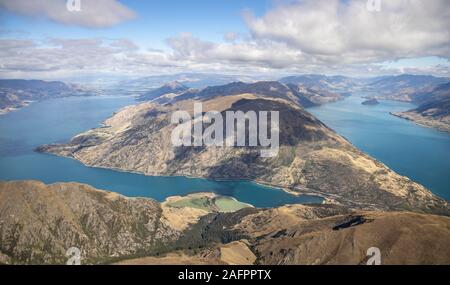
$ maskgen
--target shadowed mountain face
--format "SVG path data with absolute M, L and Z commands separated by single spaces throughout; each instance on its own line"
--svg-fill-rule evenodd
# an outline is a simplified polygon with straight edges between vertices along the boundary
M 440 86 L 435 89 L 429 94 L 420 96 L 415 98 L 416 102 L 420 103 L 418 108 L 413 110 L 424 115 L 425 116 L 429 116 L 434 118 L 441 119 L 450 116 L 450 83 L 447 83 Z M 449 119 L 448 122 L 450 123 Z
M 268 209 L 245 208 L 236 212 L 226 213 L 192 208 L 188 205 L 174 207 L 143 198 L 127 198 L 118 194 L 99 190 L 79 183 L 61 183 L 48 185 L 36 181 L 0 182 L 0 263 L 13 264 L 65 264 L 68 259 L 66 255 L 67 249 L 74 247 L 80 249 L 81 264 L 120 262 L 126 264 L 365 264 L 369 257 L 366 253 L 370 247 L 380 248 L 381 264 L 450 264 L 450 218 L 446 217 L 405 212 L 385 212 L 357 211 L 337 205 L 292 205 Z
M 202 97 L 202 101 L 192 99 L 177 101 L 171 104 L 162 105 L 147 103 L 126 107 L 104 122 L 104 126 L 76 136 L 66 144 L 40 146 L 41 151 L 74 158 L 87 165 L 118 169 L 137 172 L 149 175 L 178 175 L 219 179 L 248 179 L 302 193 L 313 193 L 324 196 L 330 201 L 361 209 L 410 210 L 431 213 L 450 214 L 450 210 L 446 202 L 436 197 L 424 187 L 397 174 L 382 164 L 354 148 L 350 143 L 331 130 L 292 100 L 290 96 L 282 97 L 276 90 L 269 88 L 266 93 L 219 96 L 210 96 Z M 259 147 L 225 147 L 213 146 L 191 147 L 174 147 L 171 143 L 171 133 L 175 126 L 170 123 L 173 112 L 177 110 L 186 110 L 192 112 L 194 102 L 202 102 L 204 112 L 212 110 L 222 112 L 239 110 L 246 111 L 279 111 L 280 119 L 280 147 L 277 155 L 269 158 L 261 157 Z
M 418 94 L 413 99 L 420 105 L 416 108 L 405 112 L 394 113 L 394 115 L 410 120 L 422 125 L 436 128 L 440 130 L 450 132 L 450 83 L 446 83 L 436 88 L 431 92 L 427 92 Z
M 57 81 L 50 82 L 39 80 L 0 80 L 0 113 L 6 113 L 15 108 L 19 108 L 27 105 L 29 102 L 52 98 L 57 98 L 78 95 L 86 95 L 86 92 L 72 85 Z
M 327 139 L 328 133 L 330 130 L 319 120 L 302 109 L 298 108 L 293 108 L 286 105 L 286 102 L 270 101 L 263 99 L 241 99 L 232 104 L 231 107 L 223 111 L 222 112 L 224 119 L 226 115 L 226 111 L 232 111 L 236 112 L 241 111 L 245 113 L 251 111 L 255 111 L 259 120 L 258 112 L 267 110 L 279 112 L 279 134 L 279 143 L 283 146 L 294 146 L 303 141 L 313 142 Z

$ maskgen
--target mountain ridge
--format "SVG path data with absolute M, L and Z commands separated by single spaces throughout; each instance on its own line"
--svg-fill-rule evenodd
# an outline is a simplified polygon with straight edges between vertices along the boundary
M 89 166 L 94 166 L 118 169 L 150 175 L 178 175 L 219 179 L 247 179 L 301 193 L 312 193 L 319 194 L 336 203 L 363 209 L 392 210 L 409 210 L 429 213 L 450 214 L 450 209 L 447 202 L 436 197 L 422 186 L 395 173 L 384 165 L 361 152 L 297 104 L 284 98 L 263 97 L 252 94 L 218 96 L 202 101 L 203 111 L 214 110 L 221 112 L 240 110 L 244 111 L 277 110 L 280 115 L 280 148 L 277 156 L 273 158 L 262 158 L 259 154 L 260 148 L 244 147 L 235 148 L 219 147 L 174 147 L 169 144 L 171 131 L 174 127 L 170 122 L 170 115 L 177 110 L 185 110 L 192 112 L 193 104 L 199 101 L 191 99 L 179 101 L 173 104 L 163 105 L 148 102 L 133 106 L 126 107 L 104 122 L 104 126 L 76 136 L 66 144 L 46 145 L 39 147 L 38 151 L 74 158 Z
M 263 209 L 245 208 L 231 213 L 209 212 L 187 207 L 175 208 L 144 198 L 128 198 L 116 193 L 100 190 L 78 183 L 57 183 L 47 185 L 38 181 L 20 181 L 0 182 L 0 264 L 65 264 L 69 258 L 66 254 L 68 248 L 75 247 L 80 249 L 81 264 L 247 264 L 364 264 L 368 261 L 367 249 L 374 246 L 380 249 L 382 264 L 450 264 L 450 242 L 448 238 L 450 226 L 450 217 L 405 212 L 380 212 L 352 210 L 338 205 L 288 205 L 276 208 Z M 174 226 L 176 220 L 188 221 L 187 226 L 180 228 Z

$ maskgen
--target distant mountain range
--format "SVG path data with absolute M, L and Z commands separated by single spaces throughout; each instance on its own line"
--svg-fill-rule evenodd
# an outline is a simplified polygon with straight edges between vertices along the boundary
M 193 98 L 194 99 L 201 99 L 203 100 L 215 97 L 228 96 L 244 94 L 250 94 L 280 98 L 291 100 L 295 100 L 291 90 L 286 86 L 276 81 L 260 81 L 254 83 L 234 82 L 224 85 L 214 86 L 210 86 L 198 91 L 192 91 L 181 94 L 174 99 L 177 101 L 184 100 Z
M 134 80 L 125 81 L 105 93 L 109 94 L 138 95 L 137 101 L 151 101 L 163 104 L 189 99 L 205 99 L 217 96 L 226 96 L 244 94 L 250 94 L 276 97 L 292 101 L 304 107 L 310 107 L 340 100 L 354 92 L 366 91 L 368 99 L 405 101 L 420 105 L 418 112 L 425 116 L 420 117 L 414 112 L 405 113 L 396 115 L 419 122 L 424 125 L 437 127 L 442 130 L 447 130 L 447 119 L 444 113 L 450 111 L 444 98 L 432 95 L 435 89 L 438 94 L 440 86 L 445 90 L 445 84 L 450 82 L 450 78 L 443 78 L 425 75 L 414 75 L 406 74 L 394 76 L 383 76 L 372 78 L 354 78 L 343 76 L 331 76 L 312 74 L 287 76 L 275 81 L 257 81 L 258 77 L 201 73 L 181 73 L 172 75 L 149 76 Z M 79 86 L 58 81 L 26 80 L 0 80 L 0 115 L 27 105 L 31 102 L 52 98 L 71 96 L 90 95 L 96 92 Z M 434 110 L 439 108 L 439 112 L 431 113 L 426 110 L 427 106 Z
M 357 87 L 361 86 L 364 81 L 360 79 L 352 78 L 344 76 L 328 76 L 322 75 L 310 74 L 308 75 L 301 75 L 284 77 L 278 80 L 283 83 L 288 84 L 294 85 L 310 90 L 321 92 L 325 91 L 339 93 L 346 93 L 354 91 Z
M 278 81 L 259 81 L 254 83 L 234 82 L 228 84 L 215 86 L 209 86 L 203 89 L 197 89 L 189 88 L 177 82 L 174 82 L 148 92 L 138 97 L 138 101 L 153 101 L 160 104 L 169 103 L 189 99 L 207 99 L 222 96 L 228 96 L 244 94 L 252 94 L 258 96 L 266 96 L 284 99 L 298 103 L 304 107 L 310 107 L 342 99 L 343 95 L 325 90 L 318 91 L 313 89 L 305 88 L 299 85 L 291 84 L 284 84 Z
M 137 100 L 142 101 L 151 101 L 166 95 L 171 96 L 169 95 L 175 96 L 180 95 L 180 94 L 185 92 L 186 91 L 190 88 L 181 83 L 177 81 L 175 81 L 163 85 L 163 86 L 147 92 L 139 96 Z
M 141 94 L 145 92 L 156 90 L 161 88 L 169 82 L 176 82 L 192 89 L 203 89 L 208 87 L 224 85 L 237 82 L 252 83 L 259 81 L 274 81 L 275 77 L 270 80 L 261 76 L 226 75 L 198 73 L 179 73 L 181 74 L 150 76 L 121 82 L 117 87 L 118 88 L 135 90 Z M 285 77 L 275 81 L 293 86 L 302 87 L 303 91 L 307 90 L 310 92 L 325 92 L 323 91 L 338 93 L 344 96 L 355 88 L 360 85 L 361 80 L 343 76 L 307 75 L 302 75 L 298 76 L 293 76 Z
M 269 80 L 269 82 L 277 81 L 288 87 L 291 92 L 303 94 L 305 106 L 322 104 L 339 100 L 353 92 L 362 91 L 368 92 L 368 97 L 384 100 L 392 100 L 417 103 L 415 98 L 430 92 L 439 85 L 450 82 L 450 78 L 444 78 L 425 75 L 417 75 L 405 74 L 393 76 L 382 76 L 371 78 L 354 78 L 340 75 L 332 76 L 313 74 L 307 74 L 283 77 L 277 80 Z M 173 75 L 150 76 L 129 81 L 121 82 L 119 88 L 136 91 L 135 93 L 140 94 L 140 100 L 151 100 L 166 94 L 179 95 L 184 92 L 202 95 L 208 92 L 224 90 L 230 90 L 235 93 L 238 88 L 250 88 L 239 83 L 249 84 L 264 81 L 261 77 L 195 73 L 181 73 Z M 184 86 L 184 89 L 171 90 L 165 86 L 169 82 L 176 82 Z M 172 99 L 160 100 L 166 102 Z M 197 89 L 194 93 L 192 89 Z M 186 96 L 195 96 L 191 94 Z
M 175 102 L 188 99 L 203 100 L 219 96 L 228 96 L 244 94 L 252 94 L 258 96 L 269 96 L 288 100 L 305 107 L 310 107 L 340 100 L 354 92 L 364 91 L 368 99 L 364 104 L 375 104 L 380 100 L 394 100 L 414 103 L 421 106 L 415 111 L 394 114 L 400 117 L 419 122 L 423 125 L 432 126 L 442 130 L 448 130 L 448 114 L 450 110 L 446 100 L 446 92 L 450 79 L 431 76 L 405 74 L 396 76 L 385 76 L 373 78 L 358 79 L 342 76 L 308 75 L 291 76 L 282 78 L 278 81 L 234 82 L 222 85 L 210 86 L 200 89 L 191 88 L 177 81 L 169 83 L 145 93 L 138 97 L 138 101 L 151 101 L 162 104 Z
M 423 75 L 415 75 L 403 74 L 405 75 L 391 76 L 385 76 L 383 77 L 370 79 L 368 83 L 364 85 L 364 90 L 375 93 L 369 96 L 378 99 L 392 100 L 416 103 L 417 98 L 424 94 L 428 94 L 440 85 L 450 82 L 450 78 L 445 78 Z
M 116 88 L 131 89 L 142 92 L 145 91 L 149 91 L 153 89 L 159 88 L 169 82 L 177 82 L 191 88 L 196 88 L 200 89 L 216 85 L 222 85 L 237 81 L 252 82 L 256 81 L 261 78 L 241 75 L 225 75 L 221 74 L 199 73 L 178 73 L 180 74 L 166 75 L 160 75 L 148 76 L 137 79 L 120 82 Z
M 78 86 L 57 81 L 27 80 L 18 79 L 4 80 L 0 79 L 0 114 L 3 114 L 25 106 L 34 101 L 38 101 L 46 99 L 72 96 L 89 95 L 89 92 Z

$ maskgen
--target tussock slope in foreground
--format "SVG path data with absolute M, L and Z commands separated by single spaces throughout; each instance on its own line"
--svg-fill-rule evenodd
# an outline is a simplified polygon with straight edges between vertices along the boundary
M 292 205 L 270 209 L 246 208 L 233 213 L 204 212 L 188 216 L 181 210 L 169 214 L 180 215 L 191 222 L 183 229 L 173 227 L 165 216 L 163 206 L 153 200 L 140 198 L 127 198 L 117 194 L 99 190 L 79 183 L 61 183 L 48 185 L 36 181 L 0 182 L 0 263 L 60 264 L 66 262 L 65 251 L 74 245 L 81 249 L 83 263 L 107 263 L 123 259 L 121 263 L 134 264 L 312 264 L 358 264 L 366 262 L 366 250 L 370 247 L 380 247 L 383 264 L 450 264 L 450 217 L 405 212 L 388 212 L 356 211 L 336 205 Z M 192 213 L 191 209 L 186 209 L 187 213 Z

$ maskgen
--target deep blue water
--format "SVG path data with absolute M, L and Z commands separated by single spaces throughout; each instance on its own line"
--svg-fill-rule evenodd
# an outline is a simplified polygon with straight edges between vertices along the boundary
M 169 196 L 186 194 L 196 192 L 213 192 L 234 197 L 240 201 L 251 204 L 257 207 L 273 207 L 286 204 L 316 202 L 321 202 L 322 198 L 311 196 L 295 196 L 278 189 L 262 186 L 248 181 L 230 182 L 221 182 L 202 179 L 179 177 L 155 177 L 98 168 L 87 167 L 75 160 L 46 154 L 37 153 L 32 150 L 43 144 L 67 141 L 74 135 L 100 125 L 103 120 L 111 116 L 113 112 L 126 105 L 135 104 L 134 98 L 129 97 L 100 96 L 102 97 L 73 97 L 49 100 L 31 104 L 30 106 L 0 117 L 0 180 L 36 179 L 47 183 L 75 181 L 89 184 L 97 188 L 117 192 L 132 197 L 149 197 L 162 201 Z
M 389 112 L 404 111 L 414 108 L 413 104 L 390 101 L 380 101 L 380 105 L 368 106 L 360 104 L 365 100 L 358 95 L 353 95 L 345 100 L 317 107 L 309 108 L 308 111 L 315 115 L 323 122 L 353 143 L 357 147 L 388 166 L 395 171 L 425 186 L 437 195 L 450 201 L 450 134 L 429 128 L 419 126 L 409 121 L 390 115 Z

